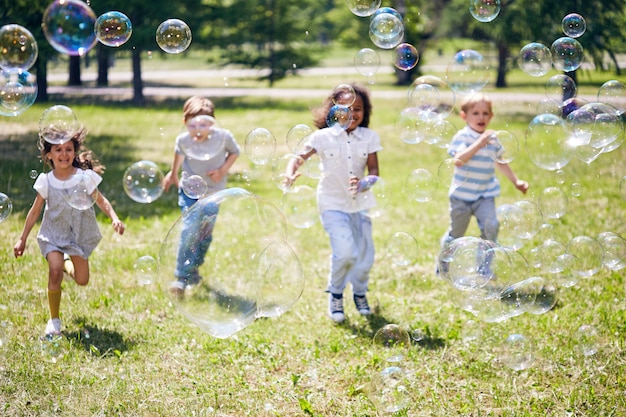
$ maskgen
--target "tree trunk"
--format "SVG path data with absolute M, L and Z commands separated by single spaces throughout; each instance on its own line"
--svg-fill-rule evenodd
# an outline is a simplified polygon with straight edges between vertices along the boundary
M 507 42 L 499 41 L 497 47 L 498 45 L 498 66 L 497 73 L 496 88 L 505 88 L 507 85 L 506 81 L 507 65 L 507 61 L 509 53 L 509 49 L 506 43 Z
M 69 73 L 68 86 L 78 86 L 82 85 L 81 80 L 80 56 L 69 56 Z
M 47 90 L 48 85 L 47 78 L 47 60 L 43 59 L 39 56 L 35 64 L 36 77 L 37 81 L 38 94 L 36 100 L 38 102 L 48 102 L 49 98 Z
M 138 48 L 132 48 L 132 58 L 133 80 L 133 103 L 142 107 L 145 103 L 145 98 L 143 94 L 143 83 L 141 73 L 141 50 Z
M 108 71 L 109 67 L 110 51 L 106 46 L 102 45 L 98 45 L 97 50 L 98 75 L 97 80 L 97 86 L 102 87 L 108 87 Z

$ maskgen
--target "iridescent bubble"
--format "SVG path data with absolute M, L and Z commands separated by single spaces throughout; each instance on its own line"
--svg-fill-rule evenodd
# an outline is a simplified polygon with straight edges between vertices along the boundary
M 505 366 L 515 371 L 525 370 L 531 367 L 534 361 L 534 347 L 531 341 L 521 334 L 510 334 L 500 347 L 499 351 L 498 358 Z
M 562 20 L 562 29 L 564 34 L 569 37 L 573 38 L 577 38 L 581 36 L 585 33 L 586 29 L 586 22 L 583 16 L 579 14 L 575 13 L 570 13 L 565 16 Z
M 207 194 L 208 190 L 208 185 L 206 181 L 202 176 L 198 175 L 190 175 L 185 171 L 183 171 L 181 177 L 180 182 L 180 186 L 184 194 L 193 199 L 198 199 L 203 197 Z
M 570 37 L 563 37 L 554 41 L 551 46 L 552 61 L 555 68 L 561 71 L 570 72 L 574 71 L 580 67 L 584 59 L 583 47 L 577 40 Z
M 61 144 L 70 140 L 79 130 L 81 126 L 77 119 L 73 110 L 69 107 L 62 105 L 55 105 L 46 109 L 42 114 L 39 121 L 39 134 L 47 142 L 53 144 Z
M 591 138 L 595 122 L 595 116 L 591 111 L 582 108 L 573 111 L 568 114 L 565 119 L 565 125 L 570 135 L 568 142 L 572 147 L 576 147 L 590 144 Z
M 517 157 L 519 150 L 519 141 L 517 137 L 509 131 L 503 130 L 499 130 L 492 133 L 492 138 L 489 142 L 493 147 L 493 152 L 488 155 L 495 161 L 499 163 L 510 163 Z
M 601 103 L 587 103 L 579 110 L 590 112 L 593 116 L 593 125 L 589 145 L 595 148 L 601 148 L 609 144 L 623 135 L 624 131 L 623 123 L 620 115 L 616 113 L 614 107 Z
M 582 325 L 578 328 L 575 336 L 579 351 L 585 356 L 591 356 L 595 355 L 598 351 L 600 346 L 600 336 L 598 331 L 593 325 Z
M 192 33 L 188 25 L 183 21 L 179 19 L 168 19 L 159 25 L 156 31 L 156 41 L 158 45 L 164 52 L 172 54 L 178 54 L 188 49 L 192 41 Z
M 333 104 L 338 105 L 350 107 L 355 101 L 357 96 L 355 91 L 353 87 L 349 84 L 337 84 L 331 93 Z
M 244 147 L 246 154 L 250 161 L 257 165 L 265 165 L 273 160 L 276 149 L 276 140 L 272 132 L 265 128 L 258 127 L 251 130 L 246 137 L 244 144 Z
M 561 107 L 562 117 L 566 117 L 572 112 L 581 108 L 589 102 L 584 99 L 577 97 L 572 97 L 562 102 Z M 565 94 L 571 94 L 570 92 Z
M 546 96 L 551 99 L 559 103 L 562 103 L 571 98 L 576 96 L 577 88 L 575 81 L 570 77 L 564 74 L 558 74 L 551 77 L 546 83 L 545 88 Z
M 561 117 L 551 114 L 541 114 L 534 117 L 530 123 L 526 132 L 525 146 L 531 161 L 538 167 L 546 170 L 553 171 L 563 168 L 569 163 L 574 154 L 574 149 L 569 143 L 570 136 L 565 125 L 564 121 Z
M 76 170 L 78 172 L 63 182 L 62 193 L 64 200 L 72 207 L 78 210 L 86 210 L 92 207 L 96 203 L 98 196 L 97 184 L 93 177 L 86 171 L 82 170 Z
M 308 137 L 315 131 L 309 125 L 305 124 L 297 124 L 290 128 L 286 135 L 286 143 L 288 148 L 290 152 L 299 153 L 304 150 L 304 144 L 306 144 Z
M 220 125 L 214 117 L 207 115 L 199 115 L 192 118 L 186 122 L 179 135 L 178 145 L 186 157 L 195 160 L 202 161 L 206 161 L 214 156 L 209 152 L 210 146 L 207 146 L 207 142 L 214 134 L 220 130 Z
M 477 21 L 482 22 L 491 22 L 499 15 L 501 8 L 500 0 L 469 0 L 469 9 L 470 13 Z
M 587 236 L 576 236 L 570 240 L 567 246 L 567 251 L 576 258 L 575 272 L 582 277 L 588 278 L 598 273 L 603 265 L 604 250 L 601 244 L 596 240 Z
M 603 263 L 610 271 L 617 271 L 626 268 L 626 240 L 619 234 L 612 232 L 602 232 L 596 239 L 601 245 L 603 249 Z
M 609 105 L 615 108 L 617 113 L 621 115 L 626 111 L 626 88 L 624 84 L 617 80 L 609 80 L 602 85 L 599 90 L 597 96 L 597 101 Z
M 534 304 L 537 296 L 541 291 L 545 282 L 544 278 L 538 277 L 530 277 L 517 282 L 516 282 L 505 288 L 501 291 L 500 296 L 503 310 L 505 311 L 507 317 L 513 317 L 518 316 L 530 310 Z
M 446 79 L 451 88 L 456 92 L 462 94 L 479 91 L 487 84 L 490 76 L 490 67 L 482 55 L 478 52 L 474 50 L 463 50 L 456 53 L 452 60 L 449 63 L 446 70 Z
M 419 60 L 419 54 L 417 49 L 412 45 L 408 43 L 400 43 L 394 50 L 394 63 L 395 67 L 399 69 L 404 71 L 408 71 L 414 68 L 417 64 Z
M 97 18 L 94 12 L 87 3 L 80 0 L 55 0 L 46 9 L 43 16 L 42 26 L 44 34 L 50 45 L 60 53 L 75 56 L 83 56 L 94 47 L 97 41 L 94 31 L 95 22 Z
M 362 17 L 370 16 L 375 13 L 378 8 L 380 7 L 382 0 L 346 0 L 347 6 L 352 13 L 357 16 Z
M 31 170 L 29 173 L 29 178 L 34 179 L 36 179 L 38 176 L 39 175 L 37 170 Z
M 21 114 L 26 110 L 32 106 L 36 99 L 38 91 L 35 76 L 27 71 L 19 69 L 10 69 L 6 70 L 2 70 L 0 80 L 0 115 L 5 116 L 17 116 Z
M 438 185 L 438 178 L 428 170 L 423 168 L 413 169 L 407 177 L 405 183 L 405 191 L 409 199 L 422 203 L 426 203 L 431 201 L 434 193 Z
M 145 255 L 140 257 L 134 262 L 133 266 L 135 278 L 139 286 L 140 285 L 150 285 L 154 282 L 158 272 L 158 268 L 157 262 L 153 257 L 148 255 Z
M 410 391 L 410 382 L 408 379 L 406 371 L 402 368 L 397 366 L 390 366 L 385 368 L 381 371 L 373 375 L 368 390 L 368 397 L 381 414 L 392 414 L 401 412 L 410 406 L 412 401 Z
M 419 110 L 430 111 L 439 114 L 442 118 L 446 118 L 450 114 L 454 108 L 455 102 L 455 93 L 445 81 L 438 77 L 430 75 L 425 75 L 417 78 L 413 81 L 411 86 L 408 91 L 408 101 L 411 106 Z
M 558 287 L 552 282 L 544 280 L 540 289 L 536 294 L 535 299 L 533 303 L 527 307 L 526 312 L 537 315 L 543 314 L 551 310 L 556 304 L 558 300 Z
M 447 149 L 451 139 L 458 130 L 454 124 L 449 120 L 443 119 L 438 114 L 435 118 L 431 117 L 427 119 L 432 121 L 431 134 L 424 138 L 424 142 L 431 145 L 435 145 L 443 149 Z
M 383 347 L 383 356 L 387 362 L 401 362 L 406 356 L 411 346 L 411 339 L 408 331 L 404 329 L 400 326 L 395 324 L 387 324 L 376 331 L 373 340 L 374 347 Z
M 343 130 L 347 130 L 350 126 L 352 122 L 352 113 L 349 107 L 341 105 L 335 104 L 329 110 L 326 121 L 327 121 L 327 127 L 334 128 Z
M 392 49 L 402 42 L 404 35 L 404 26 L 400 15 L 395 13 L 386 11 L 380 12 L 381 9 L 371 17 L 369 29 L 369 36 L 372 42 L 378 47 L 382 49 Z
M 530 76 L 537 77 L 547 74 L 552 69 L 552 58 L 550 50 L 548 47 L 541 43 L 533 42 L 522 47 L 520 51 L 518 64 L 521 70 Z
M 417 108 L 409 107 L 402 110 L 395 122 L 395 129 L 399 139 L 408 144 L 418 144 L 421 140 L 418 134 L 419 114 L 420 112 Z
M 0 193 L 0 223 L 4 222 L 10 215 L 12 212 L 12 202 L 10 198 L 5 194 L 1 192 Z
M 412 265 L 417 258 L 418 252 L 418 243 L 414 236 L 405 232 L 396 232 L 388 238 L 385 244 L 385 253 L 394 265 L 403 266 Z
M 16 69 L 25 70 L 29 70 L 35 62 L 38 56 L 38 46 L 34 37 L 30 31 L 22 26 L 15 24 L 9 24 L 0 27 L 0 68 L 4 70 Z
M 355 54 L 354 59 L 354 65 L 358 73 L 366 77 L 373 77 L 379 70 L 381 61 L 378 53 L 370 48 L 362 48 Z
M 538 204 L 544 218 L 549 219 L 558 219 L 562 217 L 567 213 L 568 201 L 567 195 L 560 187 L 546 187 L 541 193 L 538 198 Z
M 454 288 L 465 291 L 469 291 L 485 287 L 490 282 L 494 275 L 491 265 L 493 258 L 493 249 L 495 245 L 493 242 L 470 236 L 466 236 L 455 239 L 443 248 L 439 257 L 439 272 L 451 283 Z
M 202 330 L 217 338 L 227 338 L 251 324 L 257 317 L 275 317 L 290 309 L 301 295 L 304 287 L 304 277 L 299 259 L 286 239 L 287 229 L 284 216 L 273 204 L 241 188 L 227 188 L 198 201 L 182 215 L 169 231 L 161 247 L 159 258 L 159 281 L 162 290 L 183 315 Z M 206 251 L 207 237 L 214 234 L 220 237 L 212 240 L 210 249 Z
M 128 41 L 132 34 L 132 24 L 129 18 L 123 13 L 116 11 L 109 11 L 99 16 L 96 20 L 94 30 L 97 40 L 104 45 L 112 47 L 119 47 Z
M 154 202 L 161 196 L 164 190 L 162 186 L 163 176 L 162 172 L 154 162 L 146 160 L 142 160 L 135 163 L 126 169 L 124 174 L 122 183 L 125 193 L 134 201 L 146 204 Z
M 316 189 L 307 185 L 297 185 L 290 188 L 283 194 L 282 203 L 282 210 L 285 215 L 287 222 L 292 226 L 299 229 L 305 229 L 313 226 L 319 221 L 319 215 L 316 196 Z

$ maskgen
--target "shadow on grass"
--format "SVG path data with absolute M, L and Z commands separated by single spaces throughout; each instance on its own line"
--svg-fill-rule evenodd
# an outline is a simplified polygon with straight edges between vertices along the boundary
M 81 346 L 86 351 L 97 356 L 102 357 L 121 356 L 121 354 L 131 349 L 135 344 L 127 340 L 120 333 L 86 324 L 86 318 L 77 318 L 73 322 L 81 328 L 78 331 L 70 332 L 65 331 L 64 333 L 68 339 L 74 342 L 77 346 Z

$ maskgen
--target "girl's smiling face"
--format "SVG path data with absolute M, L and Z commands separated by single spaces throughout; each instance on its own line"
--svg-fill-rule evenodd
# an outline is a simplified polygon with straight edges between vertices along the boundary
M 65 169 L 69 168 L 73 166 L 73 162 L 75 158 L 75 146 L 73 141 L 69 141 L 61 144 L 52 145 L 51 149 L 46 155 L 51 162 L 54 169 Z
M 350 125 L 346 131 L 350 132 L 354 130 L 362 123 L 364 116 L 364 108 L 363 99 L 358 94 L 354 102 L 350 107 L 352 120 Z

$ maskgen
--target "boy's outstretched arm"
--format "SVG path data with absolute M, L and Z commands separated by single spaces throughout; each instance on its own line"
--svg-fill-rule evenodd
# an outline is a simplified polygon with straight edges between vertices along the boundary
M 503 173 L 515 186 L 518 190 L 525 194 L 528 190 L 529 186 L 528 182 L 518 179 L 517 177 L 508 163 L 496 163 L 497 168 L 498 167 L 499 171 Z

